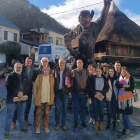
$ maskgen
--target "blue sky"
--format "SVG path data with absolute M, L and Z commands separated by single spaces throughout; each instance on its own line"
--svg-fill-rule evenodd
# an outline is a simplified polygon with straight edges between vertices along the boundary
M 103 0 L 29 0 L 30 3 L 32 3 L 38 7 L 44 12 L 50 15 L 50 14 L 57 13 L 69 10 L 74 9 L 81 7 L 82 7 L 93 4 L 101 2 L 103 2 Z M 140 0 L 114 0 L 118 8 L 128 16 L 128 17 L 134 21 L 139 20 L 140 20 Z M 78 23 L 77 18 L 79 13 L 81 9 L 79 10 L 75 10 L 77 11 L 70 12 L 63 14 L 56 15 L 52 16 L 54 18 L 59 22 L 65 26 L 70 28 L 76 26 Z M 95 20 L 97 19 L 100 14 L 101 10 L 102 10 L 103 4 L 98 4 L 98 5 L 90 7 L 86 7 L 86 9 L 90 10 L 94 9 L 95 11 Z M 139 25 L 140 25 L 140 21 L 135 22 Z

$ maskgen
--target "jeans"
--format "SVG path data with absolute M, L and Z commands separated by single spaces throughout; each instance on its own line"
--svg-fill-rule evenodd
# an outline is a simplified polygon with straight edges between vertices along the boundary
M 24 115 L 24 120 L 27 120 L 28 122 L 28 117 L 31 106 L 32 100 L 32 93 L 31 91 L 28 95 L 28 100 L 26 101 L 26 105 Z
M 23 129 L 24 127 L 24 113 L 26 102 L 19 102 L 15 103 L 7 103 L 6 108 L 7 106 L 7 112 L 5 126 L 5 132 L 9 132 L 10 130 L 11 125 L 13 116 L 16 109 L 17 109 L 17 118 L 19 123 L 20 129 Z
M 107 101 L 107 118 L 109 123 L 111 121 L 111 117 L 113 114 L 113 121 L 115 124 L 116 120 L 116 106 L 117 104 L 115 94 L 112 94 L 112 96 L 111 101 Z
M 67 109 L 68 99 L 69 95 L 61 93 L 62 92 L 58 92 L 57 94 L 56 92 L 55 101 L 55 118 L 56 124 L 60 124 L 60 112 L 61 102 L 62 104 L 62 125 L 65 125 L 66 121 L 67 113 Z
M 101 101 L 93 97 L 92 99 L 92 103 L 95 109 L 94 111 L 95 113 L 95 122 L 98 122 L 98 113 L 99 111 L 100 118 L 100 122 L 103 122 L 104 120 L 104 111 L 103 113 L 104 105 L 104 99 Z
M 89 105 L 88 106 L 88 110 L 90 118 L 94 118 L 93 119 L 95 118 L 94 113 L 94 107 L 92 103 Z
M 28 122 L 28 117 L 31 106 L 32 100 L 32 91 L 28 96 L 28 101 L 27 99 L 25 109 L 24 116 L 24 120 L 27 120 Z M 13 123 L 16 123 L 17 117 L 17 110 L 15 110 L 13 117 Z
M 123 125 L 124 129 L 129 129 L 130 131 L 130 122 L 129 115 L 122 115 L 123 121 Z
M 72 96 L 73 107 L 74 117 L 74 121 L 78 122 L 78 109 L 80 104 L 81 111 L 80 118 L 81 122 L 85 122 L 86 120 L 86 98 L 85 94 L 74 93 L 73 91 Z

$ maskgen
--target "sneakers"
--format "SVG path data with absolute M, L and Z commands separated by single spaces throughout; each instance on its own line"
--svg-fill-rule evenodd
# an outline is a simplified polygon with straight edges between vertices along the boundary
M 82 125 L 85 129 L 87 126 L 85 122 L 82 122 Z
M 27 120 L 24 121 L 24 122 L 27 126 L 31 126 L 31 123 Z
M 90 118 L 89 122 L 88 120 L 88 124 L 92 124 L 93 122 L 93 118 Z
M 44 128 L 45 130 L 45 132 L 49 133 L 50 132 L 48 128 Z
M 9 132 L 5 132 L 4 135 L 5 138 L 9 138 L 10 137 Z
M 16 126 L 16 123 L 12 123 L 12 125 L 11 129 L 14 130 L 15 130 Z
M 24 133 L 28 133 L 28 129 L 24 128 L 19 130 Z
M 40 132 L 40 128 L 38 127 L 36 127 L 36 133 L 39 134 Z
M 69 130 L 68 129 L 65 125 L 62 125 L 62 129 L 65 131 Z
M 125 135 L 129 135 L 130 134 L 130 130 L 128 129 L 125 130 Z
M 58 131 L 59 129 L 59 125 L 57 124 L 55 128 L 55 131 Z

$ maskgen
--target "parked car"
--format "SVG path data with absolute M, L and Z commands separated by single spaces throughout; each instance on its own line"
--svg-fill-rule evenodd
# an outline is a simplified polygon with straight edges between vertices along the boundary
M 2 60 L 0 60 L 0 76 L 4 77 L 4 74 L 8 72 L 8 67 L 6 63 Z

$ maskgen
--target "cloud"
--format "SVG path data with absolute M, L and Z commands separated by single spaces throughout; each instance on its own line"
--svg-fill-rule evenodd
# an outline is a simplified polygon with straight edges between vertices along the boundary
M 60 4 L 58 6 L 52 5 L 49 7 L 49 9 L 46 9 L 45 8 L 41 10 L 42 12 L 49 14 L 50 16 L 57 20 L 58 22 L 65 26 L 65 27 L 67 27 L 67 28 L 73 28 L 76 27 L 76 25 L 78 25 L 80 23 L 78 22 L 78 17 L 81 10 L 88 10 L 91 11 L 91 10 L 94 10 L 95 13 L 95 16 L 94 16 L 93 21 L 95 21 L 100 16 L 103 7 L 103 2 L 104 0 L 95 0 L 93 1 L 93 0 L 66 0 L 63 4 Z M 124 9 L 122 8 L 122 10 L 131 20 L 135 21 L 135 20 L 140 19 L 140 15 L 137 15 L 135 13 L 133 13 L 129 9 Z M 115 1 L 115 3 L 117 6 L 121 6 L 121 3 L 123 2 L 123 0 L 114 0 Z M 140 25 L 140 21 L 135 22 L 137 23 L 138 25 Z M 80 7 L 85 7 L 85 8 L 77 9 L 77 8 L 80 8 Z M 85 6 L 91 5 L 91 6 L 88 7 L 85 7 Z M 97 5 L 92 5 L 98 3 Z M 64 11 L 69 11 L 69 12 L 64 12 Z M 73 10 L 73 9 L 77 9 L 77 10 Z M 73 11 L 70 11 L 70 10 L 73 10 Z M 56 13 L 59 13 L 59 14 L 56 14 Z
M 81 10 L 91 10 L 89 11 L 93 10 L 95 11 L 95 15 L 93 19 L 94 20 L 96 20 L 100 15 L 101 11 L 103 7 L 103 0 L 93 0 L 95 1 L 89 0 L 67 0 L 62 4 L 57 5 L 59 6 L 51 5 L 49 9 L 45 9 L 45 8 L 41 10 L 43 12 L 48 14 L 59 22 L 66 27 L 70 28 L 74 28 L 77 24 L 79 24 L 78 20 L 78 16 Z M 120 4 L 122 0 L 115 0 L 116 4 L 116 5 L 120 5 Z M 63 13 L 60 12 L 62 12 L 66 11 L 73 10 L 73 9 L 77 9 L 77 10 L 72 11 Z M 79 7 L 85 7 L 85 8 L 78 9 L 77 8 L 81 8 Z M 90 5 L 92 6 L 86 7 L 84 6 L 87 6 Z M 95 4 L 98 3 L 97 5 L 92 5 L 94 4 Z M 57 14 L 55 13 L 61 13 L 61 14 Z M 53 15 L 54 14 L 56 15 Z
M 124 12 L 129 18 L 140 26 L 140 14 L 138 15 L 132 12 L 128 9 L 125 9 L 123 10 Z

